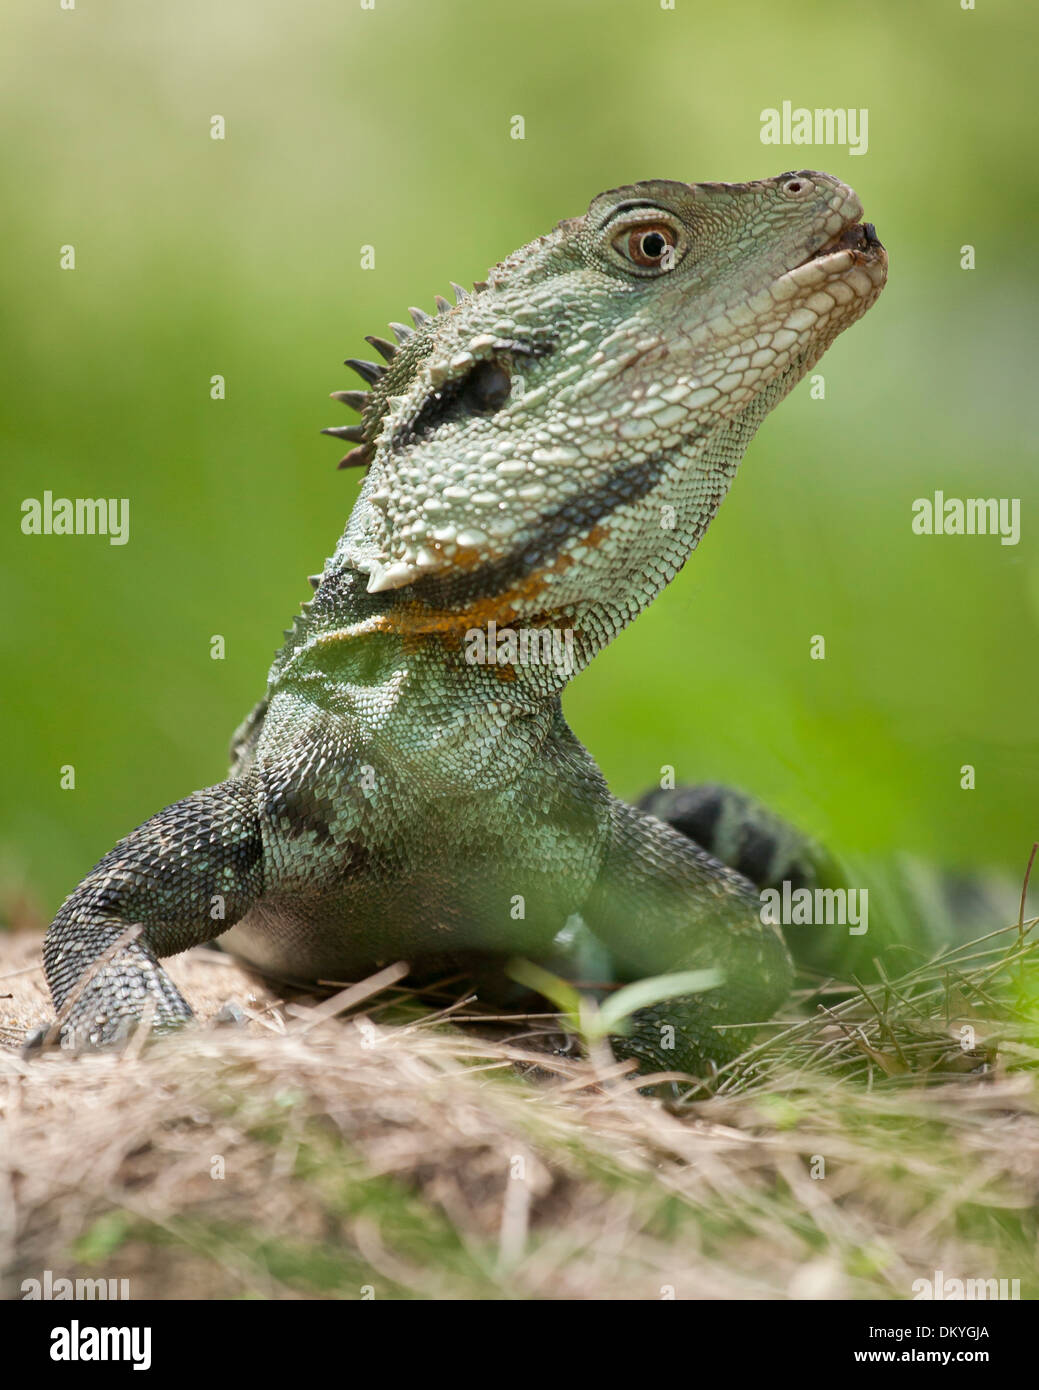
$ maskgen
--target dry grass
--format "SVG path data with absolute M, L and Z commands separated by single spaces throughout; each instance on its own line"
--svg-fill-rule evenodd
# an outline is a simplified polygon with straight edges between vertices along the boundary
M 760 1047 L 706 1087 L 652 1100 L 605 1054 L 586 1059 L 535 1049 L 551 1022 L 514 1022 L 509 1036 L 393 1003 L 368 999 L 365 1015 L 338 1017 L 304 1002 L 284 1002 L 220 956 L 196 951 L 172 966 L 204 1018 L 232 994 L 252 1016 L 246 1029 L 200 1029 L 122 1053 L 22 1061 L 13 1049 L 0 1053 L 0 1265 L 8 1298 L 31 1276 L 130 1278 L 132 1297 L 378 1297 L 611 1299 L 792 1297 L 803 1298 L 908 1297 L 920 1276 L 1021 1278 L 1022 1297 L 1037 1296 L 1035 1206 L 1039 1197 L 1039 1106 L 1035 947 L 1010 930 L 871 990 L 800 1001 L 801 1017 L 770 1028 Z M 0 937 L 0 1036 L 10 1043 L 50 1012 L 36 963 L 38 936 Z M 975 1047 L 963 1048 L 963 1026 L 976 1030 Z

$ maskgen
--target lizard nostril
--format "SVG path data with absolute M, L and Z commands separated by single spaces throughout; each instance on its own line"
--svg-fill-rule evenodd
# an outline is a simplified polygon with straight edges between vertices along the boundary
M 785 194 L 796 197 L 808 190 L 808 186 L 802 179 L 792 178 L 782 185 L 782 190 Z

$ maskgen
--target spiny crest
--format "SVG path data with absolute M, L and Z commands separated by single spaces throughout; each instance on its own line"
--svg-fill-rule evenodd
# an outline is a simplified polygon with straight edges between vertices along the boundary
M 355 371 L 370 388 L 378 387 L 401 347 L 416 337 L 416 330 L 421 331 L 434 321 L 433 317 L 413 305 L 409 309 L 415 328 L 399 322 L 389 323 L 397 342 L 373 335 L 367 335 L 365 339 L 385 361 L 381 362 L 352 358 L 346 359 L 344 365 Z M 340 469 L 356 466 L 367 466 L 371 463 L 373 441 L 367 439 L 365 422 L 358 425 L 329 427 L 320 432 L 356 446 L 341 459 L 338 465 Z M 363 416 L 371 402 L 372 390 L 346 390 L 331 392 L 331 398 L 350 407 Z M 454 282 L 450 282 L 456 298 L 455 306 L 440 295 L 435 296 L 436 312 L 439 317 L 471 298 L 470 292 Z M 479 293 L 487 288 L 487 281 L 474 282 L 473 293 Z
M 313 600 L 303 602 L 300 606 L 301 611 L 293 616 L 291 628 L 282 630 L 284 638 L 293 642 L 299 635 L 305 631 L 313 604 Z M 317 588 L 316 584 L 312 587 Z M 313 585 L 313 576 L 311 580 Z

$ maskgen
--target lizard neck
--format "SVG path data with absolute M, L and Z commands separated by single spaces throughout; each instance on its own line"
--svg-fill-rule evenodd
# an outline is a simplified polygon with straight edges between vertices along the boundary
M 425 699 L 435 709 L 446 685 L 462 722 L 496 716 L 501 708 L 536 719 L 557 708 L 563 688 L 668 585 L 695 549 L 722 501 L 760 420 L 790 384 L 780 380 L 742 411 L 707 433 L 681 441 L 660 459 L 648 516 L 643 502 L 636 525 L 629 504 L 620 504 L 553 554 L 536 538 L 504 566 L 460 568 L 445 579 L 422 578 L 404 587 L 369 593 L 366 574 L 346 563 L 342 542 L 272 669 L 271 685 L 329 682 L 326 698 L 334 700 L 334 688 L 362 689 L 377 683 L 384 708 L 406 702 L 413 718 L 421 722 Z M 540 559 L 524 570 L 522 562 L 530 552 Z

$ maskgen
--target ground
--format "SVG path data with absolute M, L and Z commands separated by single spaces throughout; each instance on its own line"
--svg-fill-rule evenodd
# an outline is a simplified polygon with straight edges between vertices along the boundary
M 1021 1017 L 1036 954 L 1014 929 L 886 989 L 850 996 L 823 1014 L 804 995 L 750 1058 L 705 1089 L 654 1099 L 601 1049 L 583 1058 L 550 1016 L 475 1026 L 470 1002 L 445 1009 L 404 999 L 403 986 L 359 1001 L 344 1015 L 308 996 L 284 994 L 212 951 L 195 951 L 169 965 L 203 1022 L 199 1028 L 118 1054 L 19 1058 L 23 1031 L 50 1014 L 35 931 L 0 938 L 0 1143 L 0 1294 L 19 1299 L 25 1278 L 129 1278 L 131 1297 L 685 1299 L 914 1297 L 914 1281 L 943 1277 L 1020 1279 L 1021 1298 L 1036 1297 L 1036 1211 L 1039 1200 L 1039 1052 Z M 230 997 L 250 1016 L 244 1028 L 206 1025 Z M 964 1050 L 962 1030 L 967 1014 L 979 1037 Z

